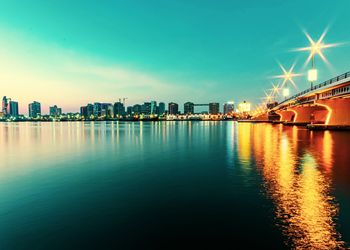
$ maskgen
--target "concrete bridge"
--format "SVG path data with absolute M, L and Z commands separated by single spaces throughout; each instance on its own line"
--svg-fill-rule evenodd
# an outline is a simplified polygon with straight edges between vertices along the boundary
M 269 109 L 268 113 L 252 118 L 258 120 L 277 120 L 286 124 L 299 125 L 306 125 L 311 129 L 315 129 L 346 128 L 350 129 L 350 72 L 348 72 L 343 74 L 301 92 L 279 103 L 273 108 Z

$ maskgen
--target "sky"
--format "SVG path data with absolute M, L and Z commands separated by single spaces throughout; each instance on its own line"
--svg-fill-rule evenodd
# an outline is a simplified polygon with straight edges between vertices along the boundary
M 319 72 L 319 81 L 323 81 L 350 70 L 350 37 L 349 0 L 325 1 L 304 0 L 284 1 L 166 0 L 103 0 L 99 1 L 81 0 L 39 0 L 0 0 L 0 96 L 6 95 L 19 102 L 20 112 L 27 114 L 27 104 L 35 100 L 42 103 L 43 113 L 47 112 L 49 106 L 56 104 L 63 108 L 63 112 L 78 112 L 80 106 L 94 102 L 114 102 L 127 96 L 126 104 L 130 105 L 152 100 L 182 104 L 187 101 L 198 103 L 218 102 L 222 104 L 232 100 L 236 103 L 246 100 L 256 104 L 260 102 L 265 90 L 271 87 L 271 82 L 279 82 L 272 76 L 281 74 L 280 63 L 287 68 L 296 63 L 295 72 L 305 75 L 295 78 L 299 91 L 309 87 L 305 74 L 310 65 L 304 66 L 309 53 L 293 50 L 310 45 L 303 31 L 317 40 L 324 30 L 329 27 L 324 43 L 342 43 L 340 46 L 323 51 L 331 65 L 316 57 L 316 66 Z

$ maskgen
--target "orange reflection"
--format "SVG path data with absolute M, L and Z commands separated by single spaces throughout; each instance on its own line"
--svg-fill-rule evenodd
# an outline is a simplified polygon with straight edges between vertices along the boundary
M 283 232 L 286 237 L 286 243 L 294 249 L 336 249 L 341 248 L 345 245 L 341 240 L 340 236 L 335 227 L 335 218 L 338 210 L 333 198 L 330 194 L 330 181 L 325 174 L 321 172 L 317 163 L 313 155 L 303 148 L 303 141 L 297 138 L 306 132 L 298 128 L 285 127 L 282 131 L 279 127 L 263 124 L 254 127 L 251 149 L 252 149 L 257 160 L 257 166 L 260 170 L 263 176 L 267 193 L 275 205 L 275 210 L 276 222 Z M 325 135 L 323 144 L 317 145 L 322 147 L 326 155 L 325 162 L 330 161 L 332 149 L 330 141 L 331 139 L 330 135 Z

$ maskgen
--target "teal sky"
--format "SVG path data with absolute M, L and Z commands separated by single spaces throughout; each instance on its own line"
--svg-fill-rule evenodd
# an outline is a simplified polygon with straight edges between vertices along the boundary
M 80 106 L 92 101 L 113 102 L 123 97 L 128 97 L 127 104 L 153 100 L 168 102 L 172 101 L 179 102 L 181 107 L 184 101 L 204 102 L 217 101 L 221 103 L 231 100 L 238 102 L 244 100 L 258 103 L 264 89 L 269 88 L 272 81 L 277 81 L 270 76 L 281 74 L 277 61 L 289 68 L 293 62 L 297 62 L 296 73 L 306 73 L 307 69 L 302 67 L 308 55 L 306 52 L 293 52 L 291 49 L 308 46 L 308 41 L 303 32 L 303 28 L 316 40 L 328 25 L 329 30 L 325 39 L 326 43 L 345 43 L 341 46 L 325 50 L 325 55 L 332 66 L 328 66 L 317 57 L 316 62 L 321 81 L 350 70 L 350 47 L 346 44 L 350 39 L 350 20 L 349 16 L 350 4 L 349 0 L 325 1 L 216 1 L 198 0 L 97 1 L 82 0 L 68 1 L 64 0 L 56 1 L 29 1 L 1 0 L 0 5 L 0 95 L 7 95 L 19 101 L 22 112 L 26 112 L 27 104 L 34 100 L 42 101 L 45 112 L 48 106 L 55 104 L 63 107 L 63 111 L 77 111 Z M 300 90 L 304 89 L 309 85 L 303 75 L 295 80 Z

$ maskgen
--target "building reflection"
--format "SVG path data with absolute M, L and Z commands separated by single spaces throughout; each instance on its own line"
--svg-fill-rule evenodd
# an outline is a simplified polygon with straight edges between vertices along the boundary
M 336 229 L 336 217 L 338 213 L 338 207 L 330 192 L 331 182 L 328 171 L 332 171 L 332 138 L 331 133 L 313 134 L 311 139 L 307 131 L 293 127 L 285 128 L 281 130 L 280 127 L 263 124 L 255 124 L 251 133 L 253 146 L 242 143 L 251 150 L 256 161 L 256 165 L 263 178 L 265 190 L 268 196 L 273 202 L 275 206 L 275 218 L 277 226 L 281 228 L 286 238 L 286 244 L 296 249 L 338 249 L 344 246 L 340 235 Z M 241 152 L 244 157 L 248 157 L 247 149 L 245 147 Z M 237 144 L 242 145 L 241 140 Z M 239 140 L 247 139 L 241 137 Z M 321 144 L 319 140 L 323 140 Z

